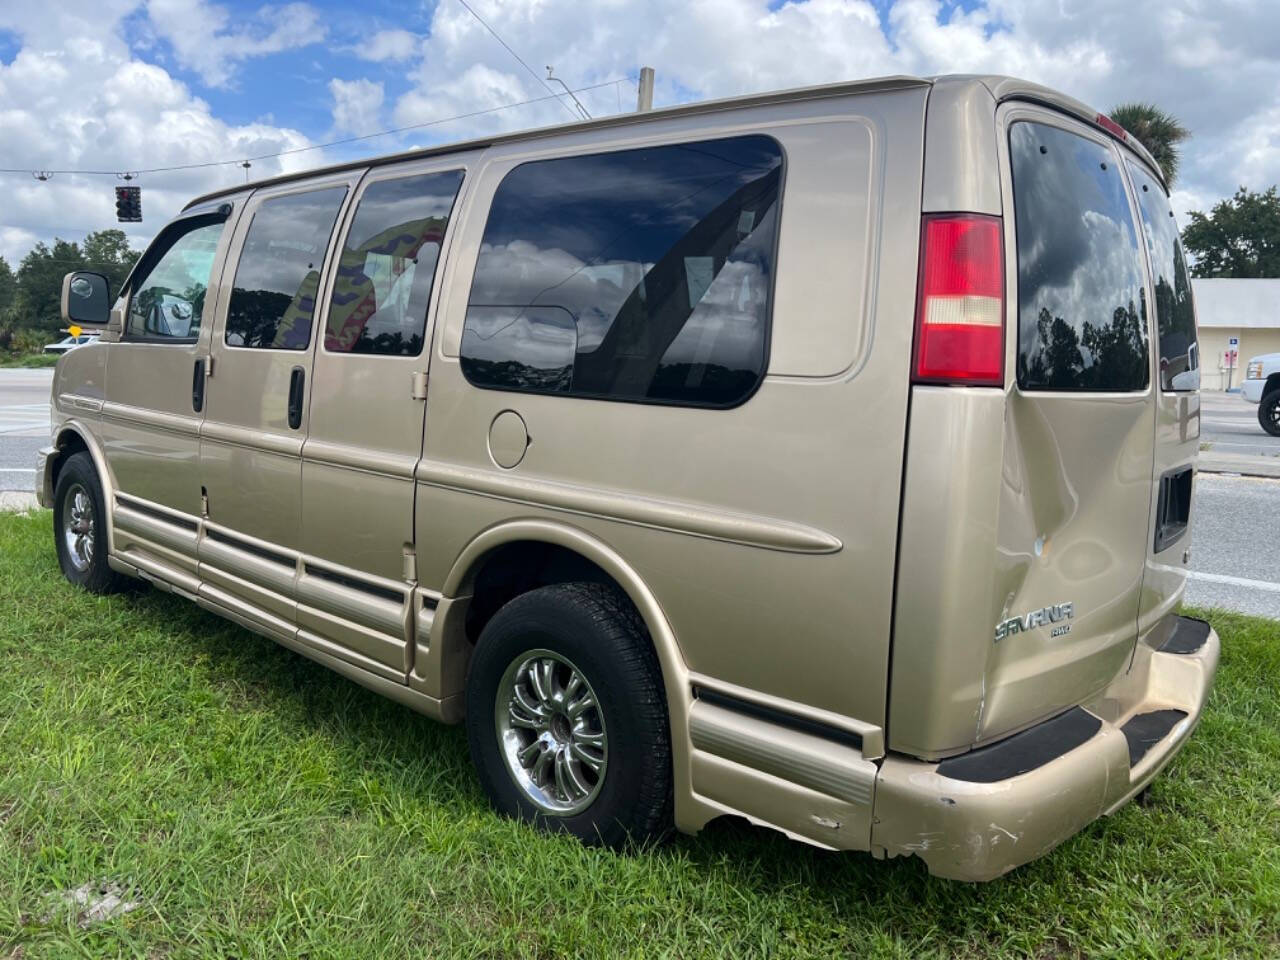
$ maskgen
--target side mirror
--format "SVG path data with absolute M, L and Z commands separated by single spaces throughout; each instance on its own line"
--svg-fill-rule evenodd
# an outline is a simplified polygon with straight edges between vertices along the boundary
M 83 271 L 77 271 L 66 274 L 63 281 L 61 296 L 61 318 L 67 324 L 101 326 L 108 323 L 110 311 L 109 286 L 107 278 L 101 274 Z

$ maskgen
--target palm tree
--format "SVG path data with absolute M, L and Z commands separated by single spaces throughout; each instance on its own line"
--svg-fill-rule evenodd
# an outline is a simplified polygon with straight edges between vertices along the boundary
M 1147 148 L 1164 172 L 1168 184 L 1171 188 L 1177 175 L 1180 158 L 1178 144 L 1189 138 L 1191 132 L 1174 117 L 1150 103 L 1133 102 L 1119 105 L 1110 110 L 1110 117 Z

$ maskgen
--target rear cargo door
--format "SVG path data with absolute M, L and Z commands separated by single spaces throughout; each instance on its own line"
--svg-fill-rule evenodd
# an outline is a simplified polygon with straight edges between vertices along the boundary
M 1139 635 L 1159 647 L 1173 623 L 1167 615 L 1175 610 L 1182 598 L 1190 547 L 1190 515 L 1194 469 L 1200 438 L 1200 373 L 1195 310 L 1188 269 L 1168 194 L 1146 167 L 1130 158 L 1127 163 L 1131 185 L 1138 205 L 1148 259 L 1155 328 L 1156 388 L 1155 462 L 1153 467 L 1150 529 L 1147 542 L 1149 553 L 1139 617 Z
M 1007 269 L 1016 280 L 1010 312 L 1010 356 L 1014 370 L 1006 414 L 995 584 L 1002 604 L 987 664 L 978 739 L 994 737 L 1080 702 L 1125 670 L 1134 646 L 1147 545 L 1154 441 L 1155 411 L 1145 269 L 1137 215 L 1116 145 L 1086 126 L 1035 106 L 1003 107 Z

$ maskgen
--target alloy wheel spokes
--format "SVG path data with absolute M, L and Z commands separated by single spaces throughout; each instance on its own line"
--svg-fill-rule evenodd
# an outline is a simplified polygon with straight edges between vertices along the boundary
M 78 571 L 82 572 L 88 569 L 93 560 L 95 543 L 95 532 L 93 500 L 85 488 L 76 483 L 71 489 L 65 502 L 62 535 L 67 554 L 73 567 Z
M 541 649 L 520 657 L 508 668 L 499 688 L 495 715 L 498 737 L 510 772 L 529 800 L 543 811 L 565 816 L 585 808 L 599 792 L 607 766 L 607 741 L 602 713 L 594 692 L 584 675 L 566 657 Z

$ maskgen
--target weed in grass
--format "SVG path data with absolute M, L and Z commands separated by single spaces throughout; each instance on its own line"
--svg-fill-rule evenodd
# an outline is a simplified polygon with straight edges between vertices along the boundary
M 839 957 L 1275 957 L 1280 948 L 1280 624 L 1212 612 L 1224 645 L 1218 683 L 1200 728 L 1146 798 L 1091 826 L 1048 856 L 983 887 L 936 880 L 914 858 L 879 862 L 866 855 L 825 853 L 731 820 L 649 851 L 620 856 L 498 818 L 490 812 L 472 774 L 463 731 L 434 724 L 173 596 L 153 591 L 99 599 L 70 588 L 57 572 L 48 513 L 0 519 L 0 955 L 213 957 Z M 124 896 L 139 908 L 82 929 L 67 911 L 47 920 L 49 891 L 70 891 L 101 878 L 129 878 Z

